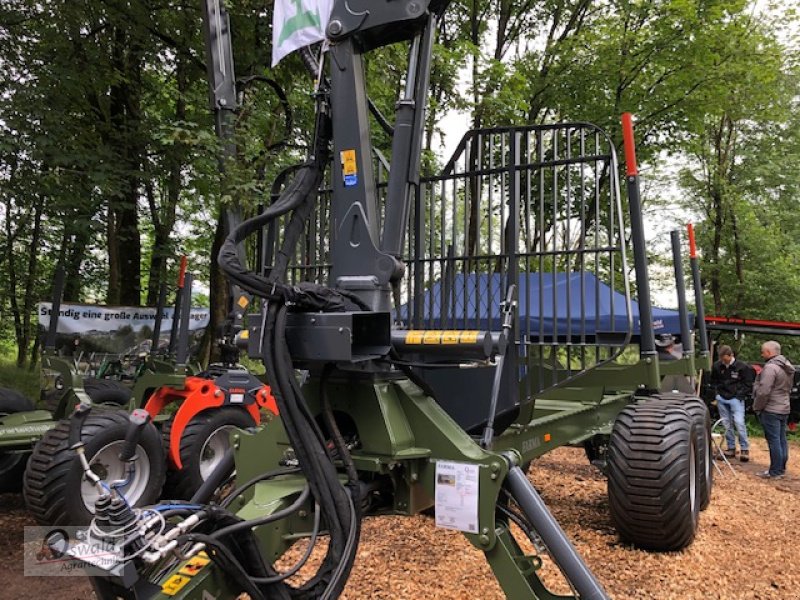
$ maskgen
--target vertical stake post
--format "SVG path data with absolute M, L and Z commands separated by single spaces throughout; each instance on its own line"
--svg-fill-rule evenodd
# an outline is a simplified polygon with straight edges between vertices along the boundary
M 187 264 L 187 257 L 183 254 L 180 264 L 172 322 L 171 326 L 168 352 L 171 356 L 175 352 L 178 334 L 178 330 L 181 311 L 182 301 Z
M 56 269 L 53 286 L 53 293 L 49 326 L 44 346 L 48 350 L 54 350 L 55 348 L 60 309 L 65 282 L 65 272 L 63 267 L 61 265 Z
M 692 274 L 696 309 L 696 314 L 700 351 L 701 356 L 708 356 L 709 352 L 709 345 L 705 319 L 704 304 L 701 280 L 696 248 L 695 236 L 693 224 L 689 223 L 687 227 L 690 251 L 690 266 Z
M 674 267 L 676 291 L 677 290 L 681 336 L 684 357 L 690 356 L 694 354 L 694 346 L 688 319 L 688 311 L 686 301 L 686 296 L 685 281 L 681 253 L 680 235 L 678 230 L 670 231 Z
M 181 304 L 180 323 L 178 331 L 178 337 L 176 355 L 176 364 L 185 366 L 188 358 L 189 334 L 189 324 L 191 316 L 191 304 L 192 300 L 191 296 L 192 290 L 193 277 L 191 273 L 186 273 L 184 284 L 181 296 Z
M 640 357 L 645 358 L 656 356 L 655 341 L 653 328 L 652 309 L 648 275 L 648 265 L 642 213 L 638 170 L 636 161 L 635 146 L 632 119 L 631 113 L 623 113 L 622 118 L 622 128 L 626 167 L 626 178 L 631 224 L 631 232 L 634 255 L 634 263 L 636 279 L 640 321 Z
M 166 304 L 167 286 L 165 282 L 162 282 L 160 287 L 158 300 L 156 308 L 156 313 L 153 330 L 151 338 L 150 356 L 154 356 L 157 354 L 160 338 L 164 309 Z

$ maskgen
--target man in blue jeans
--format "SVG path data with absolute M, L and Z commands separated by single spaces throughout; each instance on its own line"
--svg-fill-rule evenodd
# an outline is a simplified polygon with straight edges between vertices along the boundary
M 714 363 L 711 372 L 711 381 L 715 394 L 718 410 L 725 427 L 725 432 L 727 447 L 724 453 L 728 457 L 732 458 L 736 456 L 736 443 L 734 433 L 734 427 L 738 435 L 740 448 L 740 461 L 749 462 L 749 442 L 744 418 L 745 412 L 744 399 L 752 393 L 753 382 L 755 375 L 754 370 L 746 363 L 735 358 L 731 347 L 727 345 L 721 345 L 718 350 L 719 360 Z
M 773 340 L 762 343 L 761 354 L 765 364 L 754 385 L 754 401 L 753 408 L 763 427 L 770 452 L 770 465 L 768 470 L 758 474 L 765 478 L 781 478 L 785 475 L 788 458 L 788 445 L 786 437 L 786 428 L 790 407 L 790 392 L 793 382 L 795 369 L 781 353 L 781 345 Z

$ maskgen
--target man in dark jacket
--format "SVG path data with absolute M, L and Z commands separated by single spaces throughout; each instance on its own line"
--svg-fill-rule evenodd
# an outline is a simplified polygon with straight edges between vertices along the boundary
M 744 399 L 751 394 L 755 375 L 753 369 L 746 363 L 735 358 L 731 346 L 723 345 L 718 348 L 719 360 L 713 365 L 711 373 L 711 382 L 714 388 L 718 410 L 725 427 L 725 433 L 727 445 L 725 455 L 732 458 L 736 456 L 736 445 L 734 433 L 734 426 L 739 439 L 740 451 L 740 460 L 746 463 L 749 459 L 749 442 L 744 418 L 745 412 Z
M 770 452 L 770 468 L 758 475 L 767 478 L 782 478 L 785 474 L 788 457 L 788 445 L 786 437 L 786 429 L 790 406 L 790 391 L 793 383 L 795 368 L 781 353 L 781 345 L 773 340 L 762 343 L 761 354 L 765 364 L 754 385 L 754 401 L 753 408 L 763 427 Z

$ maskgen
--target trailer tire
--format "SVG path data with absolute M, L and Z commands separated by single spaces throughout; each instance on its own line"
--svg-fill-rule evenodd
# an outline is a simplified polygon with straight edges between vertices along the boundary
M 88 378 L 83 381 L 83 388 L 94 404 L 112 404 L 122 406 L 127 405 L 132 395 L 132 390 L 123 384 L 115 380 Z
M 652 397 L 657 401 L 671 401 L 684 407 L 694 422 L 698 432 L 698 445 L 696 455 L 698 472 L 700 476 L 699 501 L 699 508 L 702 512 L 709 506 L 713 487 L 714 475 L 713 453 L 711 433 L 712 420 L 708 407 L 701 398 L 686 394 L 660 394 Z
M 699 514 L 699 475 L 695 456 L 698 446 L 698 432 L 694 421 L 684 408 L 673 403 L 660 403 L 648 401 L 629 405 L 618 416 L 614 424 L 608 448 L 608 494 L 611 517 L 622 540 L 646 550 L 659 551 L 675 551 L 687 547 L 695 538 Z
M 204 411 L 195 416 L 186 426 L 180 439 L 180 456 L 183 468 L 178 470 L 170 465 L 167 475 L 166 491 L 170 499 L 181 500 L 189 500 L 200 487 L 224 454 L 228 447 L 227 435 L 233 428 L 244 429 L 255 426 L 255 422 L 248 412 L 241 408 L 228 406 Z M 172 418 L 161 428 L 164 447 L 169 448 L 172 425 Z
M 93 501 L 97 494 L 95 489 L 84 479 L 80 461 L 75 451 L 69 448 L 70 419 L 63 419 L 37 442 L 25 473 L 23 490 L 27 506 L 39 523 L 47 525 L 87 525 L 93 517 Z M 114 480 L 123 477 L 124 469 L 118 458 L 128 427 L 129 415 L 126 411 L 97 409 L 88 416 L 82 428 L 82 438 L 87 458 L 102 479 Z M 159 499 L 165 476 L 166 466 L 159 433 L 153 424 L 149 423 L 142 432 L 136 452 L 138 468 L 131 483 L 124 489 L 127 500 L 134 507 L 152 504 Z
M 26 463 L 31 452 L 0 452 L 0 493 L 10 493 L 19 492 L 22 488 L 22 481 Z M 34 410 L 34 403 L 22 394 L 14 390 L 6 388 L 0 388 L 0 417 L 12 414 Z

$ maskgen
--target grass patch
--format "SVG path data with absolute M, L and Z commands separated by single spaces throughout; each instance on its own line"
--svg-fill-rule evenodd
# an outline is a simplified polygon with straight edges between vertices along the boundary
M 38 365 L 32 371 L 17 368 L 13 359 L 2 356 L 0 356 L 0 387 L 11 388 L 23 394 L 34 402 L 39 398 L 40 392 L 40 369 Z
M 753 437 L 764 437 L 764 432 L 762 427 L 757 417 L 753 414 L 745 415 L 745 421 L 747 429 L 748 436 Z
M 757 437 L 764 438 L 764 433 L 763 428 L 755 415 L 752 414 L 746 415 L 745 419 L 747 431 L 749 437 Z M 800 427 L 795 431 L 791 431 L 787 429 L 787 440 L 800 441 Z

